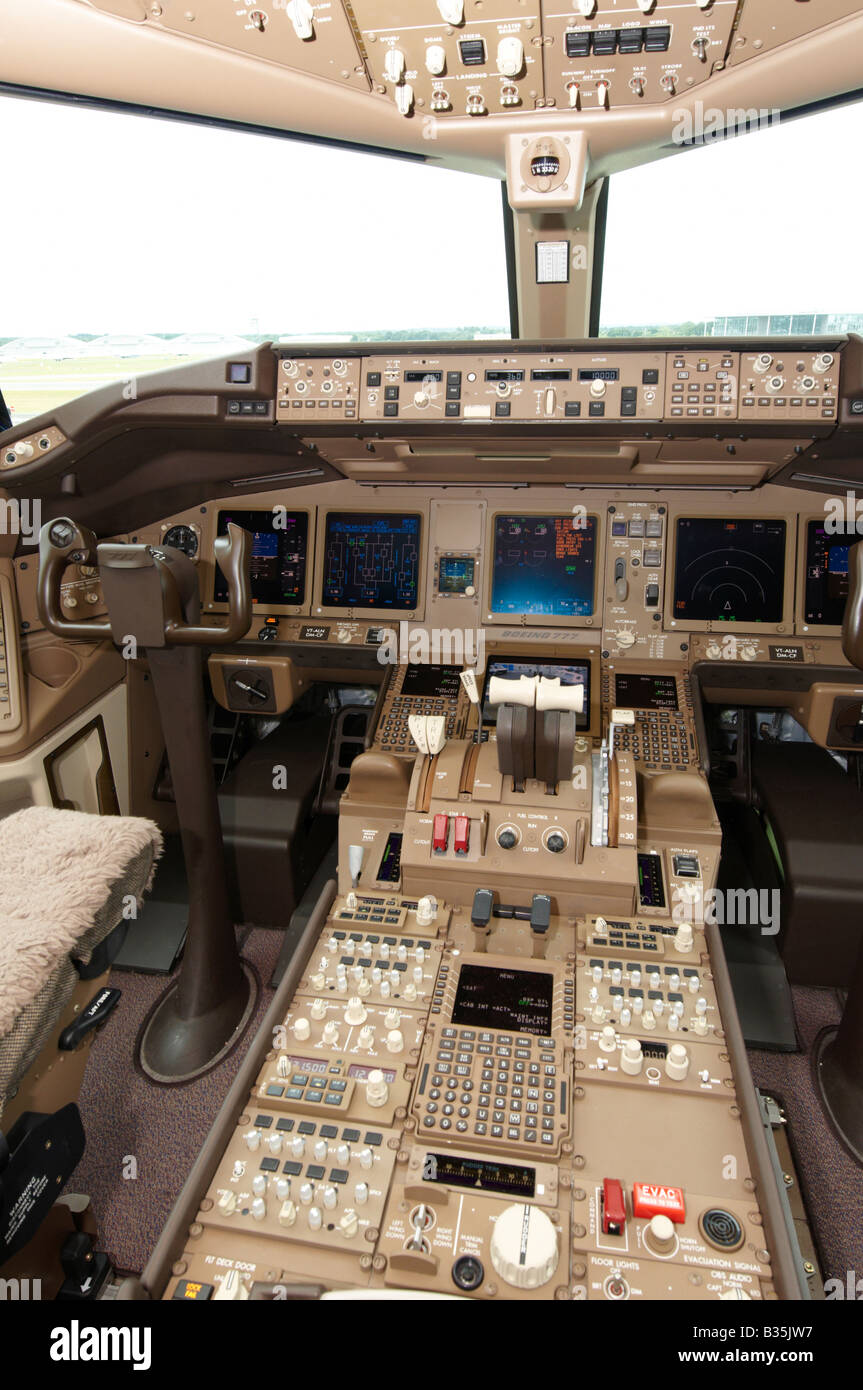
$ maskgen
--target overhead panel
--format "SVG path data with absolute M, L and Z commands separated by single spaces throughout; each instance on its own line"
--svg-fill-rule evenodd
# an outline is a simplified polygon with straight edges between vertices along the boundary
M 697 0 L 586 0 L 572 5 L 560 0 L 546 0 L 543 7 L 545 83 L 547 104 L 574 110 L 618 107 L 667 102 L 703 83 L 725 60 L 739 0 L 711 0 L 706 6 Z
M 540 0 L 500 0 L 491 7 L 480 0 L 402 0 L 394 5 L 377 0 L 350 0 L 374 83 L 390 95 L 404 115 L 476 117 L 541 107 L 543 95 Z
M 211 0 L 191 6 L 187 0 L 162 0 L 148 9 L 148 24 L 208 42 L 286 67 L 298 70 L 367 92 L 370 84 L 347 16 L 338 0 L 268 0 L 258 7 L 238 4 L 236 0 Z
M 786 3 L 782 0 L 745 0 L 730 52 L 729 61 L 735 65 L 769 51 L 842 19 L 860 13 L 861 7 L 859 0 L 797 0 L 793 3 Z

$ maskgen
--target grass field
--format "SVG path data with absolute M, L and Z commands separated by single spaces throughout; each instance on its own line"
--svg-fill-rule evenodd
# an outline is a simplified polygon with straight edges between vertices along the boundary
M 127 381 L 133 376 L 179 365 L 191 359 L 161 355 L 136 358 L 101 358 L 52 361 L 47 360 L 0 362 L 0 387 L 16 424 L 54 409 L 60 404 L 115 381 Z

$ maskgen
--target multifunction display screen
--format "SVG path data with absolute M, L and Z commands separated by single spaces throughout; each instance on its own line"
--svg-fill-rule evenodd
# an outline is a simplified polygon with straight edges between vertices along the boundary
M 824 522 L 811 520 L 807 527 L 805 595 L 804 615 L 807 624 L 841 626 L 849 590 L 849 558 L 851 547 L 861 539 L 856 533 L 829 533 Z
M 497 614 L 516 614 L 570 617 L 590 616 L 594 610 L 594 583 L 596 524 L 594 517 L 496 515 L 494 522 L 491 610 Z
M 617 674 L 615 681 L 615 705 L 620 708 L 633 709 L 666 710 L 678 710 L 678 701 L 676 679 L 672 676 L 641 674 Z
M 322 606 L 343 608 L 413 610 L 417 607 L 421 548 L 421 517 L 417 514 L 386 514 L 331 512 L 326 516 L 323 564 Z
M 721 621 L 733 623 L 781 622 L 783 615 L 786 539 L 786 523 L 781 520 L 698 518 L 678 518 L 677 525 L 674 605 L 674 618 L 683 621 Z
M 233 523 L 252 535 L 251 588 L 253 603 L 265 605 L 298 605 L 304 602 L 305 594 L 309 520 L 306 512 L 289 513 L 277 508 L 268 510 L 245 510 L 219 511 L 217 524 L 219 536 L 227 534 L 228 523 Z M 213 596 L 215 602 L 226 602 L 228 598 L 228 583 L 216 564 Z
M 466 964 L 461 967 L 452 1016 L 452 1023 L 482 1029 L 496 1029 L 542 1036 L 550 1036 L 552 1023 L 553 974 L 532 971 L 518 971 Z
M 461 666 L 415 663 L 411 663 L 405 667 L 401 693 L 405 696 L 457 700 L 459 692 Z

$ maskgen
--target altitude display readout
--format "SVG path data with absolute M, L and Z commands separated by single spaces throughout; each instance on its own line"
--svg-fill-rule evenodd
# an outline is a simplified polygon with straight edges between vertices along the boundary
M 227 534 L 228 523 L 233 523 L 252 535 L 251 576 L 251 591 L 253 604 L 276 605 L 297 605 L 303 603 L 305 595 L 308 534 L 308 512 L 287 513 L 280 509 L 219 511 L 217 527 L 219 535 Z M 228 602 L 227 582 L 217 564 L 215 565 L 213 598 L 215 602 Z
M 483 1029 L 496 1029 L 542 1036 L 550 1036 L 552 1023 L 553 977 L 550 973 L 531 971 L 516 971 L 468 964 L 461 967 L 452 1015 L 452 1023 Z
M 578 617 L 592 614 L 594 607 L 594 582 L 596 523 L 593 517 L 575 519 L 571 516 L 529 516 L 497 515 L 494 520 L 494 543 L 491 608 L 494 613 Z
M 421 542 L 421 517 L 417 514 L 382 514 L 331 512 L 326 516 L 323 567 L 322 606 L 345 608 L 411 610 L 417 607 Z
M 680 620 L 705 620 L 738 623 L 781 622 L 783 613 L 786 537 L 786 523 L 782 520 L 699 518 L 678 518 L 675 573 L 674 616 Z
M 811 520 L 807 527 L 805 598 L 805 621 L 810 624 L 841 626 L 849 590 L 849 558 L 851 547 L 861 539 L 856 533 L 827 533 L 824 522 Z

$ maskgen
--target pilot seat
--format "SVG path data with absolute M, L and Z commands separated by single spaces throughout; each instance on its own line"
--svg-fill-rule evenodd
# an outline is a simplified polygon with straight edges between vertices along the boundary
M 156 824 L 141 818 L 96 815 L 45 807 L 28 807 L 0 821 L 0 1270 L 5 1281 L 24 1272 L 45 1279 L 44 1231 L 40 1232 L 38 1263 L 30 1270 L 31 1242 L 44 1223 L 55 1230 L 67 1253 L 57 1271 L 92 1270 L 92 1255 L 80 1208 L 54 1205 L 85 1150 L 85 1137 L 76 1101 L 95 1031 L 117 1003 L 121 992 L 107 988 L 108 973 L 149 884 L 163 843 Z

